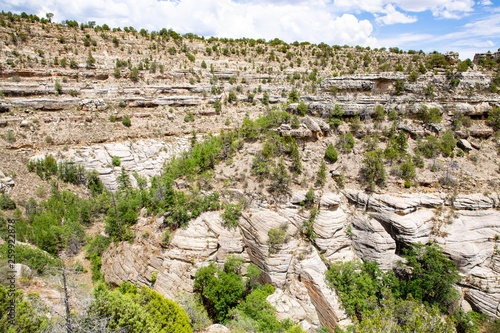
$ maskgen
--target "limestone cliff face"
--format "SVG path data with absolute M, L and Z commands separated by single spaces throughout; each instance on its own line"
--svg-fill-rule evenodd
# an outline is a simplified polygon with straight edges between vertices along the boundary
M 300 322 L 305 329 L 312 330 L 325 324 L 330 327 L 345 326 L 349 321 L 334 291 L 327 287 L 325 272 L 329 263 L 357 259 L 377 261 L 383 270 L 391 269 L 400 258 L 401 247 L 417 242 L 436 241 L 455 262 L 462 278 L 457 287 L 463 296 L 462 304 L 494 317 L 500 316 L 499 254 L 497 249 L 500 231 L 499 195 L 474 195 L 449 198 L 439 194 L 387 195 L 370 195 L 361 191 L 347 190 L 343 193 L 324 193 L 318 200 L 320 209 L 313 226 L 317 237 L 310 241 L 301 232 L 303 221 L 309 218 L 309 212 L 298 205 L 301 194 L 295 195 L 290 202 L 273 208 L 264 208 L 255 203 L 241 216 L 238 227 L 231 229 L 224 228 L 219 212 L 207 212 L 191 222 L 187 228 L 177 230 L 168 249 L 160 246 L 162 228 L 156 221 L 142 218 L 137 228 L 153 230 L 146 238 L 138 236 L 133 243 L 114 244 L 104 253 L 102 270 L 107 282 L 118 284 L 124 280 L 143 285 L 150 285 L 152 272 L 158 271 L 155 290 L 173 299 L 181 291 L 192 292 L 194 275 L 197 269 L 211 261 L 222 263 L 227 255 L 240 255 L 249 263 L 255 263 L 262 271 L 262 281 L 274 285 L 277 291 L 267 299 L 276 307 L 279 319 L 287 317 Z M 285 242 L 270 250 L 268 231 L 272 228 L 286 228 Z

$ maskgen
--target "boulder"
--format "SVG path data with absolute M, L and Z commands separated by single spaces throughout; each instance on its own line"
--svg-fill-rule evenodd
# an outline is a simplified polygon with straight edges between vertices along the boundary
M 301 118 L 300 122 L 306 126 L 307 128 L 308 129 L 313 132 L 320 132 L 321 130 L 321 128 L 316 121 L 312 118 L 308 116 Z
M 457 146 L 461 149 L 466 152 L 470 152 L 473 148 L 469 142 L 465 139 L 461 139 L 457 141 Z

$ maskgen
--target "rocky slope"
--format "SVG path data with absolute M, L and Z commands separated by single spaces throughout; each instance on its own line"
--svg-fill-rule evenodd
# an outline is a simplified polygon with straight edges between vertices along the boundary
M 135 172 L 148 178 L 161 173 L 164 162 L 188 149 L 193 131 L 199 134 L 239 128 L 246 116 L 254 120 L 273 106 L 298 115 L 300 105 L 306 105 L 306 115 L 301 117 L 298 129 L 284 123 L 274 130 L 282 136 L 297 138 L 304 173 L 294 178 L 288 195 L 278 199 L 265 190 L 270 181 L 259 182 L 250 172 L 253 157 L 262 149 L 262 143 L 248 141 L 229 162 L 217 165 L 205 191 L 219 190 L 225 202 L 246 202 L 247 206 L 236 228 L 228 229 L 223 224 L 220 212 L 205 212 L 183 229 L 177 229 L 168 247 L 162 246 L 165 216 L 150 216 L 144 211 L 134 227 L 134 241 L 113 243 L 102 256 L 102 271 L 107 282 L 117 285 L 124 281 L 151 286 L 153 272 L 157 272 L 154 289 L 173 300 L 181 291 L 192 292 L 195 271 L 213 260 L 221 264 L 228 255 L 238 255 L 263 270 L 263 281 L 276 287 L 276 292 L 267 299 L 276 307 L 279 319 L 291 318 L 310 331 L 325 325 L 331 328 L 350 324 L 334 291 L 327 287 L 324 274 L 331 263 L 356 259 L 377 261 L 384 270 L 392 269 L 400 257 L 402 248 L 416 242 L 437 242 L 456 263 L 462 278 L 457 287 L 463 296 L 458 305 L 500 318 L 500 292 L 497 244 L 500 240 L 498 130 L 485 119 L 500 103 L 500 95 L 491 88 L 498 76 L 496 71 L 473 64 L 459 71 L 455 59 L 440 65 L 433 65 L 434 54 L 399 53 L 361 48 L 227 40 L 179 38 L 166 35 L 72 28 L 55 24 L 32 23 L 22 20 L 0 28 L 0 137 L 0 189 L 22 204 L 45 182 L 26 170 L 27 161 L 51 154 L 59 160 L 71 160 L 89 170 L 97 170 L 106 187 L 115 192 L 121 167 L 130 174 Z M 397 172 L 389 173 L 385 186 L 368 192 L 359 175 L 368 143 L 362 138 L 379 135 L 394 122 L 408 139 L 408 153 L 415 155 L 419 139 L 429 136 L 439 137 L 450 128 L 465 156 L 444 156 L 426 160 L 408 189 Z M 349 120 L 358 115 L 361 120 L 352 153 L 340 153 L 337 163 L 327 165 L 328 176 L 323 188 L 316 187 L 318 213 L 313 222 L 315 237 L 308 240 L 303 231 L 303 222 L 311 216 L 302 206 L 306 189 L 314 185 L 315 174 L 328 144 L 336 144 L 341 135 L 353 129 Z M 443 119 L 438 124 L 427 124 L 417 118 L 423 107 L 436 108 Z M 287 230 L 284 244 L 270 245 L 268 231 L 273 228 Z M 397 114 L 393 120 L 372 121 L 377 105 Z M 342 125 L 332 129 L 329 120 L 337 104 L 343 111 Z M 190 188 L 189 180 L 181 179 L 174 183 L 178 189 Z M 468 126 L 454 126 L 456 118 L 470 117 Z M 133 126 L 125 127 L 120 121 L 128 116 Z M 336 181 L 341 173 L 346 175 L 344 187 Z M 68 185 L 74 191 L 86 196 L 86 190 Z M 120 168 L 111 164 L 114 156 L 121 160 Z M 380 148 L 385 149 L 388 143 L 381 139 Z M 445 176 L 453 185 L 440 182 Z
M 368 195 L 363 192 L 348 190 L 340 193 L 325 192 L 318 199 L 320 210 L 313 227 L 317 236 L 310 241 L 302 234 L 303 221 L 309 218 L 308 213 L 298 203 L 303 194 L 297 193 L 294 200 L 272 208 L 263 208 L 260 203 L 254 203 L 240 219 L 238 227 L 234 229 L 224 228 L 219 212 L 204 213 L 186 228 L 178 230 L 167 248 L 161 246 L 162 218 L 152 219 L 142 218 L 136 229 L 151 231 L 145 236 L 138 236 L 132 244 L 124 242 L 113 246 L 103 255 L 103 271 L 107 281 L 117 285 L 123 281 L 131 281 L 140 285 L 151 285 L 151 274 L 158 272 L 154 289 L 174 299 L 181 291 L 192 292 L 194 275 L 197 269 L 210 261 L 223 262 L 227 255 L 239 255 L 258 266 L 264 273 L 263 280 L 274 285 L 277 292 L 268 298 L 278 311 L 278 317 L 289 317 L 300 322 L 304 328 L 310 329 L 325 325 L 333 328 L 338 325 L 343 326 L 349 323 L 334 292 L 326 286 L 324 274 L 328 264 L 357 258 L 378 262 L 383 269 L 392 269 L 400 258 L 399 250 L 406 245 L 417 242 L 437 242 L 456 263 L 462 279 L 458 287 L 463 297 L 457 306 L 479 311 L 493 317 L 499 317 L 500 293 L 498 289 L 498 246 L 500 231 L 500 198 L 496 195 L 460 195 L 453 199 L 444 194 L 395 196 L 391 195 Z M 275 252 L 270 250 L 268 230 L 286 226 L 286 239 Z

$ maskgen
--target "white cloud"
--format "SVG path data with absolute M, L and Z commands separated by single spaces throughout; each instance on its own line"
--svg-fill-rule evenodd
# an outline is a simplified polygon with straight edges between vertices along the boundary
M 393 5 L 389 4 L 384 8 L 384 10 L 385 16 L 381 16 L 376 18 L 376 22 L 380 24 L 391 25 L 391 24 L 402 23 L 413 23 L 417 21 L 417 18 L 414 16 L 408 16 L 396 10 L 396 9 Z
M 350 10 L 356 12 L 364 11 L 376 14 L 384 13 L 385 8 L 389 5 L 407 12 L 421 12 L 429 10 L 433 13 L 433 16 L 443 18 L 459 18 L 473 11 L 473 7 L 475 3 L 473 0 L 375 0 L 371 1 L 361 0 L 335 0 L 335 6 L 344 10 Z
M 145 0 L 140 1 L 132 0 L 121 1 L 117 0 L 47 0 L 43 2 L 36 0 L 4 0 L 4 10 L 25 11 L 43 16 L 48 12 L 55 13 L 54 20 L 75 19 L 80 22 L 94 21 L 98 24 L 106 23 L 112 27 L 132 26 L 136 28 L 145 28 L 149 30 L 159 30 L 163 28 L 171 28 L 180 33 L 192 32 L 199 35 L 236 38 L 241 37 L 273 39 L 277 37 L 289 42 L 306 40 L 315 43 L 324 42 L 332 44 L 367 45 L 376 42 L 372 36 L 373 26 L 368 20 L 358 20 L 355 16 L 348 14 L 333 15 L 328 0 L 316 0 L 310 1 L 288 0 L 277 1 L 265 0 L 236 2 L 235 0 L 185 0 L 167 1 Z
M 428 40 L 435 37 L 429 34 L 422 34 L 406 33 L 404 34 L 400 34 L 390 38 L 380 39 L 378 41 L 380 46 L 391 47 L 395 46 L 402 47 L 402 46 L 411 48 L 410 44 L 415 43 L 420 44 L 424 41 Z M 422 47 L 418 47 L 419 50 Z

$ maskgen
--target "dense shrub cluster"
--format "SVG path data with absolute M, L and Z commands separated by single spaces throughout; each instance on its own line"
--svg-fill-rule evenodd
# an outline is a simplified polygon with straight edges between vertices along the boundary
M 452 304 L 459 296 L 453 285 L 459 281 L 459 275 L 454 263 L 442 253 L 441 248 L 435 244 L 428 245 L 414 244 L 404 250 L 405 263 L 399 262 L 398 267 L 385 273 L 381 271 L 376 263 L 366 262 L 350 262 L 333 264 L 327 272 L 326 278 L 330 286 L 336 290 L 348 314 L 354 318 L 354 331 L 400 331 L 415 330 L 419 332 L 455 332 L 455 325 L 462 325 L 470 319 L 464 320 L 464 314 L 460 313 L 455 316 L 448 316 L 443 319 L 442 314 L 447 312 L 448 306 Z M 477 322 L 472 322 L 466 325 L 479 327 Z M 460 332 L 476 332 L 471 330 L 463 330 Z
M 278 321 L 275 314 L 275 310 L 266 298 L 275 291 L 271 285 L 261 286 L 257 281 L 261 273 L 257 267 L 251 264 L 247 267 L 247 273 L 245 278 L 241 277 L 242 258 L 229 256 L 226 260 L 223 269 L 219 268 L 213 263 L 208 266 L 199 269 L 196 274 L 194 283 L 195 291 L 199 294 L 210 317 L 216 322 L 223 323 L 235 331 L 256 332 L 294 332 L 299 333 L 303 331 L 290 320 Z
M 188 317 L 186 313 L 177 303 L 165 298 L 155 291 L 144 286 L 139 289 L 134 284 L 124 283 L 118 288 L 112 291 L 103 284 L 98 285 L 94 291 L 94 295 L 95 299 L 91 305 L 90 312 L 94 313 L 102 318 L 110 318 L 105 328 L 113 330 L 125 329 L 129 332 L 171 332 L 188 333 L 192 332 Z

